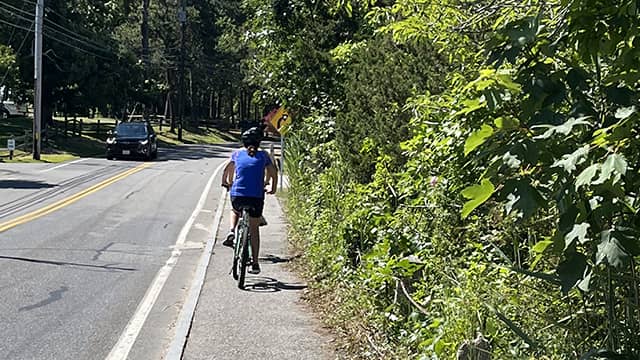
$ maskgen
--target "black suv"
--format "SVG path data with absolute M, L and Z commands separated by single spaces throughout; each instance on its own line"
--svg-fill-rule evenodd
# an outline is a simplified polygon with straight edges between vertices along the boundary
M 157 138 L 152 126 L 146 122 L 121 122 L 109 136 L 106 141 L 106 155 L 107 159 L 112 159 L 120 157 L 142 157 L 147 160 L 153 159 L 157 157 Z

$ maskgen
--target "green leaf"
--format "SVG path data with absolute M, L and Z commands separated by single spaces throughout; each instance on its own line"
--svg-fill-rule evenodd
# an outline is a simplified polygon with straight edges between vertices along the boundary
M 519 168 L 522 162 L 520 161 L 516 155 L 512 154 L 508 152 L 503 155 L 502 160 L 504 164 L 513 169 L 515 169 Z
M 589 152 L 589 146 L 585 145 L 572 153 L 563 155 L 561 160 L 557 160 L 551 167 L 563 167 L 570 175 L 576 168 L 576 166 L 581 164 L 585 161 L 587 156 Z
M 619 175 L 614 178 L 613 183 L 615 183 L 619 180 L 620 176 L 624 176 L 626 173 L 628 165 L 626 160 L 623 155 L 616 154 L 612 154 L 607 157 L 604 163 L 601 167 L 601 173 L 599 177 L 593 184 L 602 184 L 609 180 L 614 172 Z
M 507 213 L 511 213 L 514 209 L 519 211 L 523 219 L 526 219 L 530 217 L 541 207 L 546 203 L 544 199 L 540 194 L 537 189 L 530 185 L 529 181 L 523 180 L 510 180 L 505 185 L 502 194 L 506 194 L 507 203 L 505 205 L 505 209 Z
M 479 97 L 474 99 L 463 101 L 464 108 L 456 113 L 456 117 L 458 115 L 466 115 L 470 113 L 485 107 L 487 105 L 486 102 L 482 102 Z
M 586 256 L 580 253 L 570 253 L 564 261 L 559 264 L 557 270 L 556 270 L 561 282 L 561 290 L 565 295 L 576 285 L 585 278 L 585 275 L 588 269 Z
M 533 246 L 532 250 L 537 253 L 543 253 L 549 246 L 553 244 L 553 241 L 551 240 L 544 240 L 540 241 Z
M 494 123 L 498 129 L 505 130 L 509 130 L 517 128 L 520 124 L 518 120 L 513 118 L 507 117 L 499 117 L 494 120 Z
M 619 268 L 626 264 L 629 259 L 629 255 L 625 250 L 623 246 L 616 236 L 616 233 L 610 230 L 606 230 L 601 233 L 601 243 L 597 246 L 596 263 L 598 265 L 606 261 L 606 263 L 614 267 Z
M 533 270 L 536 266 L 542 259 L 544 257 L 544 253 L 549 246 L 553 245 L 553 240 L 547 239 L 549 240 L 544 240 L 540 241 L 533 246 L 532 250 L 537 254 L 535 258 L 530 267 Z
M 627 170 L 628 168 L 628 164 L 624 156 L 625 155 L 617 154 L 613 154 L 609 156 L 605 162 L 605 166 L 608 162 L 610 162 L 616 172 L 623 176 L 626 175 Z
M 591 117 L 589 115 L 584 117 L 576 118 L 572 118 L 562 124 L 557 126 L 547 125 L 543 125 L 533 126 L 532 129 L 541 128 L 545 128 L 548 130 L 543 134 L 535 137 L 535 139 L 547 139 L 556 134 L 567 135 L 573 131 L 573 127 L 580 125 L 590 125 L 590 122 L 585 121 Z
M 462 217 L 465 218 L 476 208 L 488 200 L 494 192 L 495 188 L 493 184 L 487 179 L 483 179 L 479 185 L 475 185 L 465 188 L 462 192 L 462 196 L 470 200 L 464 204 L 462 211 Z
M 599 164 L 593 164 L 581 172 L 579 176 L 577 177 L 575 185 L 576 185 L 576 189 L 580 188 L 582 186 L 587 185 L 591 185 L 592 181 L 601 165 Z
M 571 205 L 565 207 L 562 211 L 560 215 L 558 224 L 558 228 L 562 233 L 567 232 L 572 229 L 575 223 L 577 217 L 579 213 L 579 209 L 573 204 L 569 204 Z
M 507 73 L 501 73 L 496 76 L 496 78 L 497 82 L 502 86 L 507 89 L 511 91 L 511 92 L 518 93 L 521 91 L 521 85 L 513 81 L 511 76 Z
M 629 117 L 634 114 L 636 111 L 635 105 L 630 107 L 620 108 L 616 110 L 615 117 L 618 119 L 623 120 Z
M 577 238 L 581 244 L 585 243 L 589 240 L 587 237 L 587 232 L 590 225 L 589 223 L 583 223 L 579 224 L 575 224 L 572 230 L 565 237 L 565 249 L 571 246 Z
M 588 292 L 590 289 L 590 283 L 593 272 L 592 271 L 588 271 L 588 273 L 584 276 L 582 280 L 581 280 L 577 283 L 577 287 L 581 290 L 585 292 Z
M 476 148 L 484 143 L 487 139 L 493 135 L 494 130 L 491 126 L 484 124 L 480 129 L 471 134 L 465 142 L 464 150 L 465 156 L 467 155 Z

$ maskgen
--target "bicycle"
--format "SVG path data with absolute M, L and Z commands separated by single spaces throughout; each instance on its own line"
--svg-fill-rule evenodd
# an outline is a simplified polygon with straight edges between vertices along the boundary
M 251 253 L 250 219 L 249 214 L 251 207 L 242 207 L 241 216 L 237 225 L 234 244 L 234 252 L 232 272 L 234 279 L 238 281 L 238 286 L 240 289 L 244 289 L 246 272 Z

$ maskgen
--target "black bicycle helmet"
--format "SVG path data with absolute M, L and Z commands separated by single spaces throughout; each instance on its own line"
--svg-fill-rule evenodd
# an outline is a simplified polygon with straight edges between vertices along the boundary
M 244 146 L 250 146 L 252 145 L 257 147 L 261 144 L 260 143 L 263 138 L 263 132 L 260 128 L 256 127 L 252 127 L 242 133 L 241 138 L 242 142 Z

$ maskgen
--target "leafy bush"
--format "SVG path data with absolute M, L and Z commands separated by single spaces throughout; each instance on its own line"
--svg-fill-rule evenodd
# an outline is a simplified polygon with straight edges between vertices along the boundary
M 330 307 L 329 320 L 348 340 L 347 348 L 359 358 L 451 359 L 469 343 L 489 341 L 494 359 L 638 358 L 640 354 L 640 318 L 637 264 L 640 257 L 638 195 L 640 78 L 638 74 L 640 18 L 636 1 L 621 0 L 606 4 L 590 0 L 553 3 L 532 1 L 525 6 L 487 1 L 399 1 L 389 5 L 351 7 L 348 1 L 338 2 L 347 13 L 367 11 L 368 26 L 378 28 L 332 50 L 340 86 L 327 106 L 303 114 L 287 144 L 287 169 L 291 182 L 289 212 L 295 236 L 304 248 L 313 289 Z

